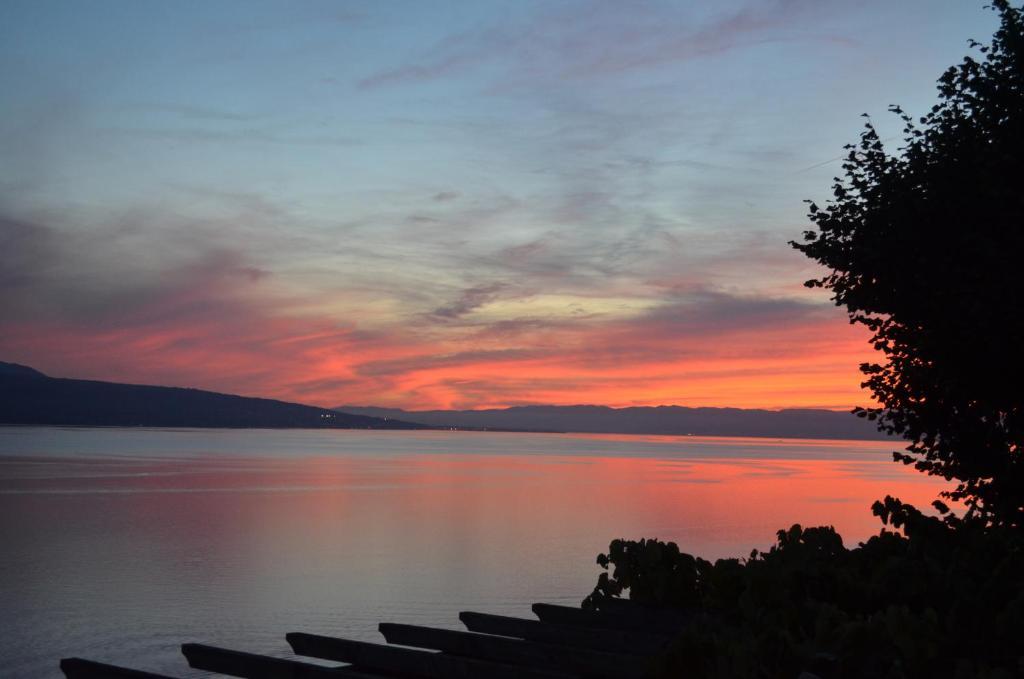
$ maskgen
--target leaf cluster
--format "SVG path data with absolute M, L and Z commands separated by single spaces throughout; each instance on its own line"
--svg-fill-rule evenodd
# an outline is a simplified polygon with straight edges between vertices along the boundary
M 802 528 L 798 525 L 778 532 L 777 543 L 766 553 L 753 552 L 748 559 L 723 559 L 713 563 L 681 552 L 673 542 L 615 540 L 597 562 L 604 570 L 592 594 L 583 601 L 584 608 L 600 610 L 608 600 L 626 594 L 639 605 L 680 609 L 692 615 L 659 665 L 660 677 L 796 677 L 803 671 L 825 679 L 947 677 L 1012 677 L 1024 674 L 1024 649 L 1018 641 L 1024 620 L 1024 542 L 1016 530 L 992 528 L 979 519 L 942 520 L 889 497 L 872 508 L 885 524 L 879 534 L 853 549 L 847 549 L 833 527 Z
M 860 366 L 879 407 L 857 409 L 859 415 L 877 421 L 881 430 L 907 438 L 909 447 L 894 458 L 927 473 L 958 481 L 948 496 L 995 524 L 1024 526 L 1024 274 L 1024 31 L 1024 13 L 1006 0 L 993 0 L 1002 23 L 989 45 L 970 43 L 978 54 L 947 70 L 938 82 L 939 101 L 926 115 L 916 120 L 897 106 L 890 109 L 903 121 L 903 147 L 890 154 L 870 120 L 856 145 L 848 145 L 843 178 L 836 178 L 832 200 L 822 206 L 810 202 L 809 215 L 816 228 L 791 245 L 830 270 L 806 285 L 831 290 L 835 304 L 846 307 L 852 323 L 865 324 L 883 361 Z

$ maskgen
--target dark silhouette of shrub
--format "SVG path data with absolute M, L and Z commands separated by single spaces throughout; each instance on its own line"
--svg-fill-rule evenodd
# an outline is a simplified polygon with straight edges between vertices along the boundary
M 832 527 L 802 528 L 799 524 L 778 533 L 777 544 L 766 553 L 753 552 L 749 559 L 722 559 L 713 563 L 681 552 L 675 544 L 655 540 L 615 541 L 597 561 L 606 571 L 582 606 L 600 611 L 607 599 L 627 591 L 638 605 L 681 608 L 693 614 L 659 664 L 658 676 L 715 677 L 791 677 L 807 671 L 824 679 L 941 677 L 1014 677 L 1024 675 L 1024 652 L 1018 638 L 1024 617 L 1024 542 L 1016 529 L 987 527 L 982 521 L 931 517 L 889 496 L 872 508 L 888 527 L 855 549 L 847 549 Z
M 886 362 L 861 365 L 868 386 L 881 407 L 857 409 L 858 414 L 877 421 L 880 429 L 910 440 L 905 453 L 895 453 L 895 459 L 958 483 L 946 496 L 966 503 L 969 515 L 979 515 L 993 524 L 1024 525 L 1024 294 L 1024 171 L 1024 13 L 1004 0 L 992 0 L 1002 23 L 988 47 L 971 41 L 983 59 L 966 58 L 939 78 L 939 103 L 917 121 L 898 107 L 891 108 L 904 122 L 904 145 L 896 155 L 888 153 L 870 121 L 857 144 L 848 146 L 844 179 L 835 179 L 834 199 L 823 207 L 810 203 L 810 218 L 818 227 L 793 246 L 831 271 L 806 285 L 830 290 L 837 305 L 847 307 L 851 321 L 871 329 L 873 346 L 885 356 Z
M 888 153 L 871 122 L 850 150 L 828 205 L 810 204 L 810 217 L 817 228 L 792 245 L 830 270 L 807 285 L 829 289 L 836 304 L 847 308 L 852 322 L 865 325 L 886 362 L 860 366 L 880 407 L 856 409 L 886 432 L 903 436 L 910 445 L 894 459 L 957 483 L 945 496 L 968 507 L 960 517 L 938 500 L 932 517 L 889 496 L 871 508 L 884 524 L 878 535 L 849 550 L 832 527 L 789 528 L 768 552 L 711 562 L 681 552 L 673 542 L 615 540 L 597 562 L 604 570 L 583 608 L 617 610 L 607 602 L 628 592 L 635 605 L 686 610 L 690 613 L 671 650 L 659 660 L 660 675 L 696 677 L 796 677 L 802 672 L 828 679 L 946 677 L 1024 677 L 1024 648 L 1018 639 L 1024 618 L 1024 263 L 1024 16 L 1006 0 L 992 0 L 1002 22 L 989 47 L 971 42 L 984 58 L 966 58 L 939 79 L 939 104 L 917 121 L 897 107 L 891 108 L 904 122 L 904 145 L 896 156 Z

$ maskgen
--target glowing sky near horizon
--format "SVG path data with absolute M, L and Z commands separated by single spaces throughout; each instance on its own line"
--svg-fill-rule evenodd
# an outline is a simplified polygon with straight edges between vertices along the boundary
M 368 404 L 413 408 L 506 406 L 526 403 L 846 408 L 865 401 L 857 365 L 872 357 L 864 334 L 823 293 L 801 287 L 818 269 L 785 244 L 807 228 L 804 199 L 826 200 L 844 144 L 855 139 L 868 111 L 888 138 L 899 131 L 884 109 L 891 103 L 921 115 L 935 102 L 935 78 L 966 54 L 968 37 L 984 41 L 995 27 L 994 14 L 969 1 L 841 2 L 802 0 L 719 2 L 65 2 L 5 0 L 0 12 L 0 357 L 61 376 L 198 387 L 323 405 Z

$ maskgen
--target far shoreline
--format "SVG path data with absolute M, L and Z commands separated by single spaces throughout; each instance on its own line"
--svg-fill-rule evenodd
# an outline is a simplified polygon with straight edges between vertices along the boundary
M 625 432 L 596 432 L 561 430 L 539 430 L 425 426 L 415 429 L 398 428 L 348 427 L 212 426 L 193 425 L 173 426 L 140 424 L 134 425 L 31 423 L 0 423 L 0 431 L 7 429 L 111 430 L 169 432 L 219 432 L 251 431 L 356 432 L 418 435 L 423 434 L 508 434 L 589 437 L 595 438 L 626 437 L 633 439 L 653 438 L 662 439 L 696 440 L 709 439 L 749 440 L 761 442 L 769 441 L 783 443 L 794 441 L 813 441 L 844 442 L 862 444 L 872 443 L 883 444 L 889 443 L 898 444 L 900 439 L 893 437 L 859 438 L 842 437 L 780 436 L 744 434 L 692 434 Z

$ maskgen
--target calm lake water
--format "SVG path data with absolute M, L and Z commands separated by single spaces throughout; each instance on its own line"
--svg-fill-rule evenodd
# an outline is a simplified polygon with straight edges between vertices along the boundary
M 204 676 L 187 668 L 177 649 L 182 642 L 198 641 L 287 656 L 286 631 L 305 631 L 378 641 L 377 622 L 406 622 L 458 628 L 457 612 L 465 609 L 529 617 L 529 603 L 543 601 L 576 605 L 590 591 L 600 571 L 593 561 L 613 537 L 659 537 L 705 557 L 742 556 L 771 545 L 775 530 L 795 523 L 835 525 L 850 545 L 879 530 L 869 504 L 888 492 L 924 506 L 936 495 L 938 483 L 891 461 L 892 444 L 877 442 L 440 432 L 87 429 L 0 427 L 0 676 L 57 677 L 59 658 L 74 654 L 178 676 Z

